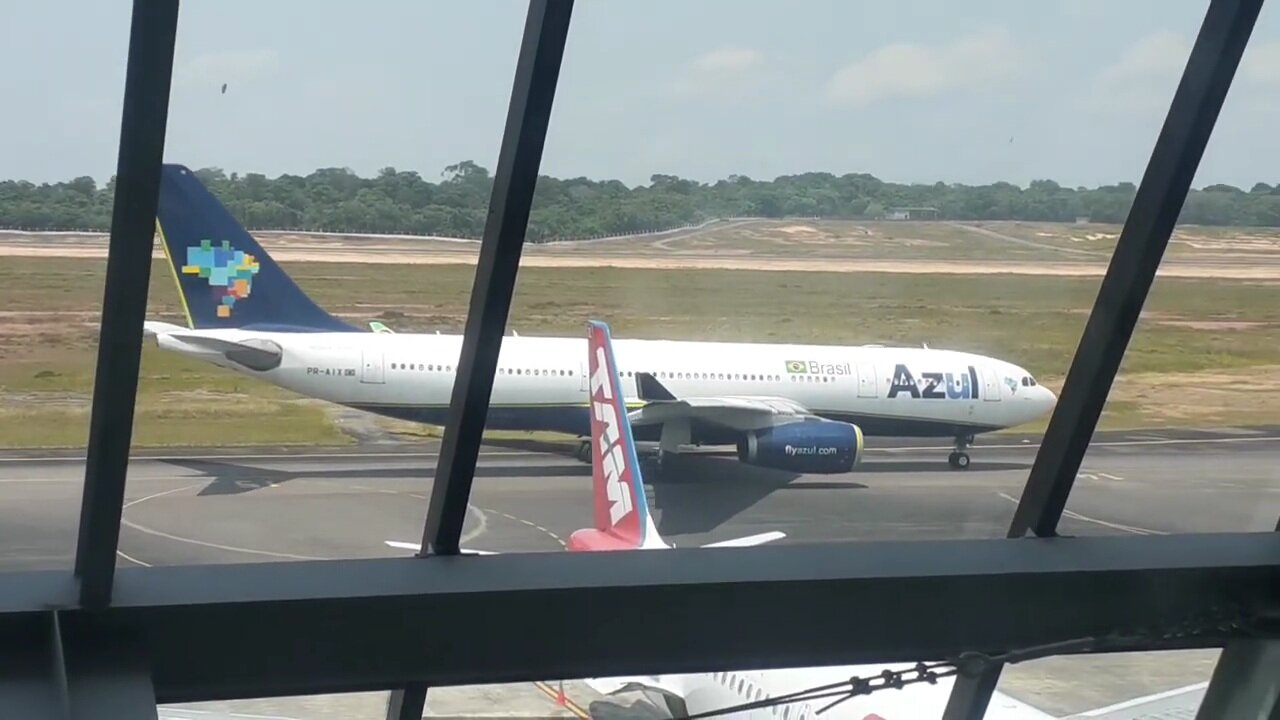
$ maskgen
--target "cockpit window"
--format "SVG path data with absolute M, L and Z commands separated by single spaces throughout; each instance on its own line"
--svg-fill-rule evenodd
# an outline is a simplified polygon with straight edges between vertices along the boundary
M 1036 381 L 1033 377 L 1029 376 L 1023 376 L 1021 379 L 1021 385 L 1025 387 L 1033 387 L 1037 385 Z

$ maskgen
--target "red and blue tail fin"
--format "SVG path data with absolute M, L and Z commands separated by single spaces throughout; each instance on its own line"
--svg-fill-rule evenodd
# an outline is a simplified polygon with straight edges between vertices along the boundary
M 607 325 L 601 322 L 588 322 L 589 389 L 594 505 L 594 528 L 580 530 L 569 536 L 569 550 L 619 550 L 664 547 L 650 516 L 640 467 Z
M 188 322 L 192 328 L 241 328 L 306 332 L 349 332 L 358 330 L 321 309 L 294 282 L 191 171 L 182 165 L 164 164 L 158 196 L 157 224 L 166 256 L 173 271 Z

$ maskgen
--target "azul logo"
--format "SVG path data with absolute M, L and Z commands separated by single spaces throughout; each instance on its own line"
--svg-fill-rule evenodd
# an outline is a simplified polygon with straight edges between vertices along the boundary
M 817 361 L 789 360 L 786 363 L 786 371 L 791 374 L 845 375 L 852 375 L 851 365 L 847 363 L 822 363 Z
M 606 496 L 610 505 L 609 511 L 612 525 L 617 525 L 633 508 L 630 489 L 622 477 L 627 471 L 626 457 L 620 442 L 619 420 L 613 399 L 614 395 L 604 347 L 596 347 L 595 352 L 596 366 L 590 379 L 591 404 L 595 420 L 603 424 L 597 451 L 600 455 L 605 478 Z
M 188 246 L 186 262 L 180 270 L 185 275 L 196 275 L 207 280 L 218 296 L 217 317 L 230 317 L 236 302 L 249 296 L 252 286 L 253 276 L 259 272 L 260 266 L 253 255 L 232 248 L 228 240 L 215 246 L 211 240 L 202 240 L 199 246 Z
M 826 456 L 838 454 L 839 449 L 834 447 L 821 447 L 815 446 L 799 447 L 788 444 L 784 446 L 784 454 L 790 457 L 801 456 Z
M 925 399 L 979 399 L 979 386 L 976 368 L 968 365 L 966 372 L 922 372 L 917 380 L 905 364 L 897 364 L 888 392 L 887 398 L 894 398 L 901 394 L 909 394 L 912 398 Z

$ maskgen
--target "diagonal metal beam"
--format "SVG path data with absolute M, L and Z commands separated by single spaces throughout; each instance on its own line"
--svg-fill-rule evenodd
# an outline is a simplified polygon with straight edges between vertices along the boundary
M 1021 537 L 1029 530 L 1040 536 L 1054 535 L 1074 481 L 1147 296 L 1171 234 L 1262 5 L 1262 0 L 1212 0 L 1208 9 L 1097 296 L 1013 520 L 1009 537 Z
M 1040 537 L 1054 536 L 1076 477 L 1170 237 L 1264 0 L 1212 0 L 1205 16 L 1100 289 L 1007 534 L 1009 538 L 1023 538 L 1029 531 Z M 1002 669 L 995 664 L 978 675 L 957 678 L 944 713 L 944 720 L 977 720 L 984 716 Z
M 165 139 L 179 0 L 134 0 L 114 200 L 105 285 L 75 568 L 80 584 L 80 603 L 87 607 L 102 607 L 110 602 L 130 448 L 151 265 L 157 201 Z
M 425 683 L 413 682 L 395 690 L 390 694 L 386 714 L 386 720 L 422 720 L 424 713 L 428 687 Z
M 501 344 L 513 293 L 573 5 L 572 0 L 531 0 L 517 64 L 507 121 L 496 171 L 447 421 L 424 528 L 422 554 L 457 554 Z
M 573 0 L 530 0 L 492 192 L 445 429 L 424 525 L 421 555 L 457 555 L 490 399 L 502 338 L 508 317 L 573 7 Z M 427 693 L 426 683 L 413 683 L 391 692 L 387 709 L 387 720 L 403 720 L 421 712 Z

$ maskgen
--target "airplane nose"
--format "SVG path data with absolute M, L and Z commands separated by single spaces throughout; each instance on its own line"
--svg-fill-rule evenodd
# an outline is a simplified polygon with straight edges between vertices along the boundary
M 1056 407 L 1057 397 L 1054 392 L 1043 386 L 1038 386 L 1041 392 L 1040 402 L 1046 412 Z

